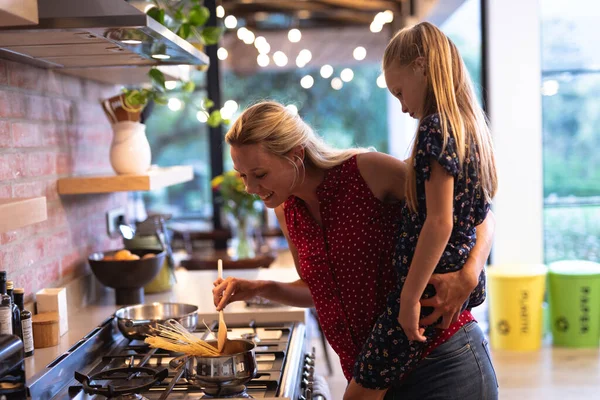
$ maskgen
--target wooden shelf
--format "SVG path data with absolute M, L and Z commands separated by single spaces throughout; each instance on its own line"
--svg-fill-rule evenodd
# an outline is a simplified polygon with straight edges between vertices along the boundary
M 149 191 L 193 180 L 193 170 L 192 166 L 175 166 L 173 167 L 159 168 L 151 169 L 147 174 L 133 175 L 121 175 L 87 176 L 73 177 L 58 179 L 58 194 L 79 194 L 102 193 L 129 191 Z
M 22 198 L 0 199 L 0 232 L 10 231 L 21 227 L 44 221 L 47 219 L 46 197 L 34 197 L 32 198 Z
M 0 7 L 0 26 L 31 25 L 36 25 L 39 23 L 38 8 L 37 0 L 12 0 L 7 2 L 5 0 Z

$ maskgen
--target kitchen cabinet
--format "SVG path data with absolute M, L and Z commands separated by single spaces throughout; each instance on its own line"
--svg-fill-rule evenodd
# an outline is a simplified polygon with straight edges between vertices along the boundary
M 0 199 L 0 233 L 47 220 L 47 209 L 45 197 L 33 197 L 31 198 L 20 198 Z
M 129 191 L 149 191 L 182 183 L 193 180 L 193 166 L 172 166 L 174 167 L 157 168 L 153 168 L 144 174 L 118 175 L 83 176 L 63 178 L 58 180 L 57 187 L 59 194 L 79 194 L 102 193 Z
M 37 25 L 39 21 L 38 18 L 38 7 L 37 0 L 5 0 L 0 3 L 0 27 L 23 25 Z

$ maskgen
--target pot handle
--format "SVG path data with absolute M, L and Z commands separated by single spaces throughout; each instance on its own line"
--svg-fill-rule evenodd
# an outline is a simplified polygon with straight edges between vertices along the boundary
M 129 328 L 134 327 L 151 324 L 153 322 L 150 320 L 134 320 L 128 319 L 126 320 L 125 321 L 125 326 Z
M 169 366 L 172 368 L 177 369 L 181 367 L 186 364 L 191 356 L 189 355 L 183 355 L 173 359 L 169 362 Z

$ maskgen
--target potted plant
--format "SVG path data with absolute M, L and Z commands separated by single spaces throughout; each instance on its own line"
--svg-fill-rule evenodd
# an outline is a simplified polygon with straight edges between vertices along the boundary
M 140 117 L 143 110 L 151 101 L 159 105 L 167 104 L 167 92 L 165 75 L 158 69 L 153 66 L 148 73 L 150 82 L 147 87 L 131 88 L 124 89 L 122 93 L 103 101 L 102 104 L 107 116 L 113 125 L 114 134 L 110 152 L 111 165 L 117 174 L 136 174 L 146 172 L 151 165 L 151 157 L 150 146 L 145 134 L 145 126 L 140 123 Z M 147 11 L 148 15 L 171 30 L 197 47 L 217 44 L 222 34 L 222 28 L 205 26 L 210 16 L 210 11 L 202 5 L 202 0 L 182 0 L 177 2 L 152 0 L 154 6 Z M 214 110 L 208 115 L 207 122 L 209 126 L 216 127 L 229 121 L 222 119 L 220 110 Z M 180 80 L 181 92 L 190 94 L 194 92 L 195 86 L 193 81 Z M 208 114 L 208 110 L 215 104 L 209 99 L 205 99 L 199 107 Z M 194 102 L 186 102 L 195 106 Z

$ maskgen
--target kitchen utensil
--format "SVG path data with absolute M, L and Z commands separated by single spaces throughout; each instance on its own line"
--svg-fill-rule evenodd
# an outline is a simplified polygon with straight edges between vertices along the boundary
M 224 317 L 223 310 L 219 310 L 219 316 L 218 337 L 217 335 L 218 341 L 218 350 L 221 354 L 225 347 L 227 340 L 227 327 L 225 323 Z M 222 280 L 222 261 L 220 258 L 218 261 L 218 278 Z
M 116 295 L 116 305 L 122 305 L 139 304 L 144 302 L 144 292 L 143 287 L 157 276 L 163 264 L 166 252 L 148 249 L 135 249 L 130 252 L 139 256 L 140 260 L 104 260 L 105 256 L 113 256 L 118 251 L 100 252 L 92 254 L 88 259 L 91 268 L 94 274 L 102 284 L 115 289 Z M 145 255 L 150 253 L 154 254 L 154 257 L 146 258 L 141 258 Z
M 187 363 L 188 377 L 195 384 L 204 388 L 205 393 L 214 396 L 219 396 L 229 394 L 237 393 L 244 390 L 244 385 L 252 379 L 257 374 L 257 367 L 255 355 L 255 344 L 251 341 L 240 339 L 227 340 L 223 354 L 218 356 L 181 356 L 172 360 L 169 365 L 173 368 L 179 368 L 183 363 Z M 206 342 L 214 346 L 218 344 L 215 340 Z
M 191 333 L 175 320 L 171 319 L 164 324 L 158 324 L 151 335 L 144 340 L 153 348 L 159 348 L 165 350 L 197 356 L 204 356 L 206 355 L 215 356 L 219 355 L 217 348 L 209 345 L 203 340 Z
M 129 339 L 144 340 L 147 336 L 151 334 L 158 324 L 165 324 L 167 320 L 174 319 L 186 329 L 189 331 L 195 330 L 198 322 L 198 307 L 194 305 L 179 303 L 160 303 L 156 302 L 149 304 L 142 304 L 131 306 L 121 308 L 115 312 L 118 328 L 125 337 Z
M 27 399 L 27 391 L 25 367 L 23 342 L 16 335 L 0 335 L 0 398 L 13 399 Z

